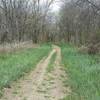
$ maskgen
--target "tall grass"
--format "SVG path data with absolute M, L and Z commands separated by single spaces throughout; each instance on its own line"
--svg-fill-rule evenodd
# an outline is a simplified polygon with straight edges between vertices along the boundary
M 87 54 L 86 55 L 80 54 L 78 53 L 76 49 L 70 46 L 64 46 L 66 45 L 62 46 L 62 51 L 63 63 L 65 67 L 67 73 L 69 77 L 69 81 L 66 80 L 66 84 L 67 84 L 71 87 L 72 91 L 72 93 L 64 99 L 67 100 L 100 100 L 100 56 L 96 55 L 95 56 L 91 56 Z
M 37 48 L 30 49 L 19 51 L 15 53 L 6 55 L 4 54 L 0 54 L 0 89 L 1 91 L 3 87 L 8 87 L 12 82 L 13 81 L 17 80 L 19 78 L 25 74 L 23 73 L 26 73 L 30 71 L 31 69 L 32 71 L 34 67 L 35 69 L 36 64 L 45 56 L 46 56 L 51 49 L 51 47 L 46 45 L 43 45 Z

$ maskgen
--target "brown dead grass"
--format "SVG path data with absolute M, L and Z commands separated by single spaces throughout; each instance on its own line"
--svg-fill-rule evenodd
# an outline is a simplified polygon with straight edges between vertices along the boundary
M 40 46 L 37 44 L 33 44 L 32 41 L 25 41 L 27 42 L 14 43 L 10 44 L 0 45 L 0 53 L 7 53 L 14 52 L 25 49 L 32 48 L 36 48 Z

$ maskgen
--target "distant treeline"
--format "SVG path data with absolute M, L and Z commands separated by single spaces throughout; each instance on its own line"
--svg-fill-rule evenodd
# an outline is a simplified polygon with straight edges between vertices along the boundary
M 54 37 L 55 29 L 54 25 L 52 25 L 52 19 L 50 9 L 51 6 L 54 2 L 54 0 L 49 0 L 42 2 L 44 1 L 38 0 L 0 0 L 0 43 L 9 42 L 19 41 L 19 42 L 27 40 L 31 40 L 34 42 L 32 43 L 37 43 L 43 41 L 43 42 L 48 41 L 52 41 Z M 52 31 L 52 32 L 49 31 L 53 30 Z
M 61 34 L 62 32 L 61 36 L 65 41 L 72 42 L 76 44 L 81 44 L 94 43 L 92 44 L 100 43 L 100 7 L 99 9 L 100 5 L 100 1 L 98 0 L 70 0 L 69 2 L 65 0 L 65 1 L 61 8 L 60 15 L 60 21 L 59 23 Z

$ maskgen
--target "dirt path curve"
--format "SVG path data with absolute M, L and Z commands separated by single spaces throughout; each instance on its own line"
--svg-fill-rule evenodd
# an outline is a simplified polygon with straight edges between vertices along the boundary
M 63 83 L 63 79 L 67 76 L 65 76 L 65 71 L 64 73 L 63 66 L 62 68 L 60 64 L 61 60 L 61 51 L 59 47 L 55 46 L 53 46 L 53 50 L 50 53 L 46 59 L 42 59 L 39 63 L 34 71 L 28 76 L 24 77 L 23 81 L 22 79 L 18 81 L 19 82 L 13 84 L 11 88 L 7 89 L 9 88 L 4 89 L 4 95 L 1 100 L 61 100 L 66 94 L 65 95 L 66 89 Z M 53 72 L 47 73 L 46 69 L 47 69 L 49 63 L 52 56 L 56 51 L 57 55 L 54 65 L 54 70 L 52 71 Z M 66 90 L 69 91 L 69 89 Z

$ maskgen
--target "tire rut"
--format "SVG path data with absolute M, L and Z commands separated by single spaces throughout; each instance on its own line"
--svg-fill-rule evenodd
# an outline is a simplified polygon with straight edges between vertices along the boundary
M 45 73 L 44 81 L 43 82 L 41 86 L 39 86 L 39 90 L 37 91 L 41 92 L 39 94 L 44 96 L 45 98 L 44 100 L 63 100 L 65 96 L 69 95 L 70 93 L 71 92 L 69 87 L 66 88 L 64 81 L 66 80 L 67 76 L 64 70 L 64 68 L 61 64 L 61 50 L 58 46 L 54 46 L 52 47 L 56 50 L 57 56 L 54 64 L 54 68 L 53 71 L 49 73 Z M 38 100 L 42 100 L 43 99 L 40 99 Z

